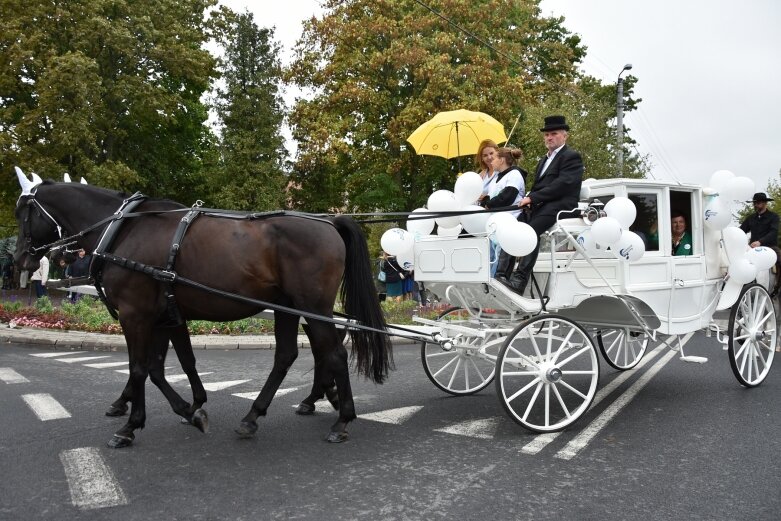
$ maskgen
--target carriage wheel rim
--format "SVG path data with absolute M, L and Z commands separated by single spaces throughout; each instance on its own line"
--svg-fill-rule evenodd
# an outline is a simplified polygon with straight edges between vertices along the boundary
M 763 382 L 769 372 L 774 358 L 777 333 L 775 326 L 775 311 L 772 300 L 766 290 L 758 284 L 745 287 L 731 314 L 728 350 L 730 362 L 734 375 L 743 386 L 753 387 Z

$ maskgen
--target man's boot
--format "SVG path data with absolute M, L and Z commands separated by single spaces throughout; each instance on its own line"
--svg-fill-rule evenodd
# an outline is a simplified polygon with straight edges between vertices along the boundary
M 528 275 L 521 271 L 522 270 L 517 270 L 511 274 L 509 279 L 500 280 L 503 284 L 519 294 L 523 294 L 527 285 L 528 281 Z

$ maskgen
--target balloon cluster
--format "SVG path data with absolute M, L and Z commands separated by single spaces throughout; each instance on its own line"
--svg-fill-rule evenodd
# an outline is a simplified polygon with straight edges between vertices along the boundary
M 710 200 L 704 207 L 704 225 L 715 230 L 724 230 L 732 220 L 732 206 L 735 201 L 744 201 L 751 198 L 755 188 L 754 182 L 750 178 L 744 177 L 738 177 L 728 170 L 719 170 L 712 174 L 709 183 L 710 192 L 714 194 L 709 196 Z
M 406 270 L 413 266 L 413 247 L 416 240 L 431 234 L 436 223 L 438 236 L 447 237 L 458 237 L 463 230 L 472 235 L 485 234 L 497 241 L 504 251 L 514 256 L 523 256 L 529 254 L 537 245 L 537 235 L 529 225 L 520 222 L 508 212 L 488 212 L 480 206 L 474 204 L 483 192 L 483 181 L 479 174 L 472 172 L 466 172 L 457 178 L 453 191 L 445 190 L 437 190 L 428 197 L 426 208 L 414 209 L 411 215 L 444 212 L 472 212 L 459 215 L 411 219 L 406 222 L 406 229 L 394 228 L 385 232 L 381 239 L 381 245 L 384 251 L 397 257 L 400 266 Z
M 732 282 L 742 285 L 749 283 L 755 279 L 759 271 L 770 269 L 775 263 L 777 257 L 775 251 L 770 248 L 761 246 L 749 249 L 747 234 L 735 226 L 728 226 L 722 232 L 725 251 L 729 260 L 729 266 L 728 273 Z
M 589 255 L 605 252 L 608 247 L 621 259 L 625 261 L 635 261 L 642 257 L 645 252 L 645 244 L 642 238 L 636 233 L 628 230 L 636 218 L 636 208 L 633 202 L 625 197 L 615 197 L 608 202 L 604 208 L 606 216 L 601 217 L 592 223 L 591 228 L 585 230 L 578 235 L 577 240 L 578 244 L 585 249 Z

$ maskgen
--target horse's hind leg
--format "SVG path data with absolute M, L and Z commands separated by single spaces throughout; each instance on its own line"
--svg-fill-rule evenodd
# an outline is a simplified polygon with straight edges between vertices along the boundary
M 319 350 L 312 350 L 315 360 L 313 384 L 310 394 L 303 400 L 300 403 L 296 410 L 296 414 L 303 415 L 310 415 L 314 413 L 315 409 L 315 403 L 325 396 L 329 401 L 335 410 L 339 410 L 338 394 L 334 379 L 324 367 L 322 358 Z M 306 324 L 302 327 L 310 340 L 310 344 L 314 341 L 310 326 Z
M 127 413 L 128 407 L 127 403 L 131 401 L 132 397 L 131 384 L 130 377 L 119 398 L 116 399 L 109 407 L 105 414 L 106 416 L 113 417 L 119 417 L 124 415 Z
M 197 424 L 192 421 L 194 416 L 196 421 L 208 422 L 205 411 L 201 408 L 207 400 L 207 396 L 199 375 L 196 368 L 196 362 L 186 322 L 174 328 L 170 329 L 170 338 L 182 368 L 187 376 L 192 390 L 193 398 L 193 404 L 188 409 L 186 418 L 192 423 Z
M 299 317 L 278 311 L 275 314 L 275 335 L 276 347 L 273 367 L 262 389 L 248 413 L 242 420 L 236 431 L 241 437 L 251 437 L 256 432 L 258 427 L 256 421 L 259 416 L 265 416 L 268 408 L 276 392 L 279 388 L 290 367 L 296 359 L 298 354 L 298 348 L 296 340 L 298 327 Z
M 326 441 L 337 443 L 348 440 L 348 434 L 346 428 L 348 423 L 356 418 L 354 403 L 349 377 L 348 356 L 346 349 L 340 340 L 336 328 L 333 324 L 313 321 L 310 325 L 312 329 L 312 347 L 313 353 L 317 352 L 316 357 L 322 359 L 324 368 L 335 380 L 338 394 L 339 416 L 336 423 L 332 425 Z

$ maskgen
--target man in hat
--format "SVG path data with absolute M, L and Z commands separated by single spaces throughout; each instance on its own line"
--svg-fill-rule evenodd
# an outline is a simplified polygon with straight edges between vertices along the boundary
M 577 207 L 584 170 L 584 166 L 580 153 L 570 148 L 566 144 L 569 129 L 564 116 L 556 115 L 544 118 L 545 125 L 541 129 L 547 154 L 540 159 L 536 168 L 534 182 L 530 191 L 519 203 L 520 207 L 531 211 L 526 221 L 534 230 L 539 237 L 556 222 L 557 214 L 563 210 L 571 210 Z M 530 254 L 523 258 L 515 272 L 508 279 L 498 278 L 503 284 L 522 294 L 525 289 L 539 252 L 539 242 Z
M 776 249 L 778 242 L 779 216 L 766 208 L 768 201 L 773 201 L 773 198 L 768 198 L 766 193 L 755 193 L 752 200 L 755 211 L 756 212 L 744 220 L 740 227 L 743 231 L 751 234 L 750 245 L 752 248 L 760 246 L 767 246 Z

